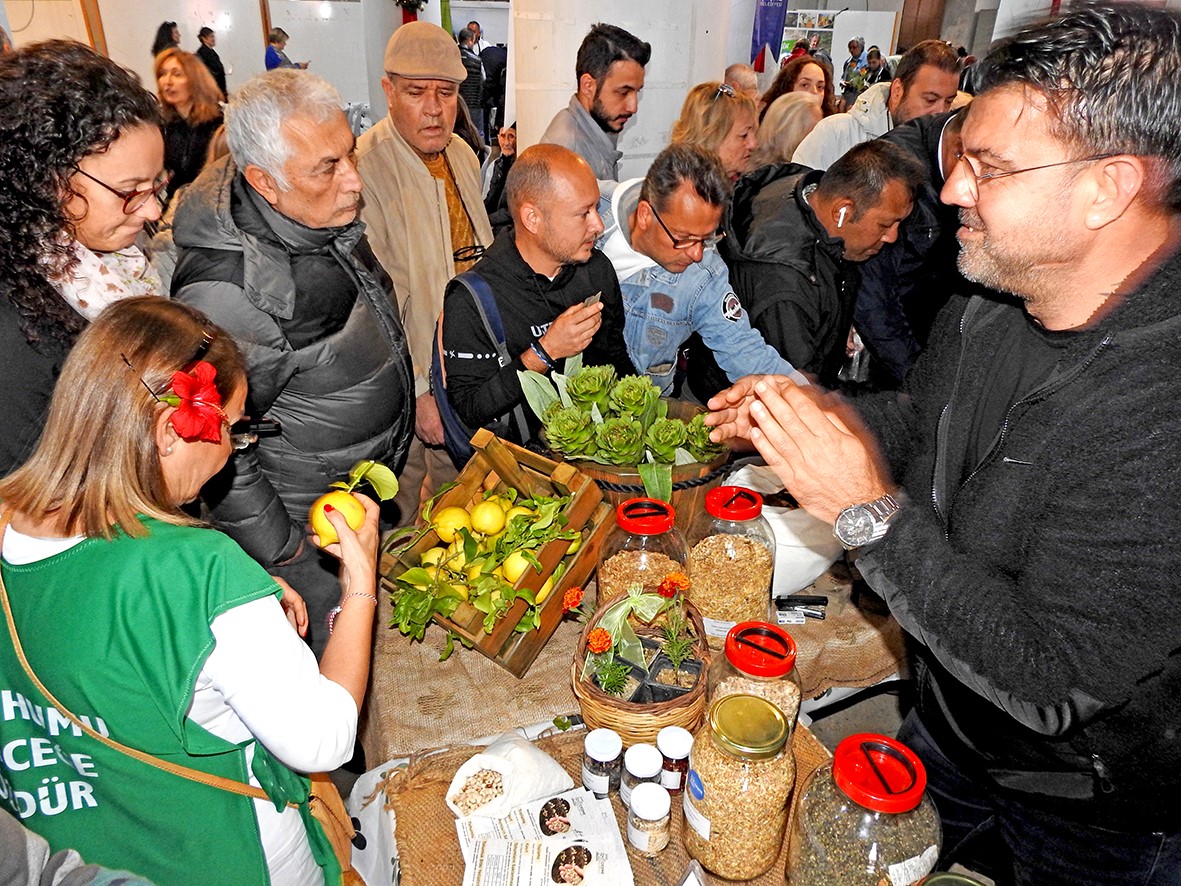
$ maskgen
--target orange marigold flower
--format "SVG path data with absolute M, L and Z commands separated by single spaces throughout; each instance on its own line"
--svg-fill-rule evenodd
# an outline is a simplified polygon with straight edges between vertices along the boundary
M 657 595 L 670 599 L 674 598 L 678 592 L 678 588 L 667 579 L 665 579 L 657 586 Z
M 563 612 L 567 613 L 577 608 L 582 604 L 583 598 L 583 590 L 579 587 L 575 586 L 567 590 L 564 595 L 562 605 Z
M 610 633 L 604 628 L 599 627 L 592 630 L 588 636 L 587 645 L 591 653 L 598 654 L 605 652 L 612 647 L 612 639 Z
M 681 572 L 673 572 L 668 575 L 665 580 L 672 584 L 678 591 L 687 591 L 690 586 L 690 581 L 688 576 Z

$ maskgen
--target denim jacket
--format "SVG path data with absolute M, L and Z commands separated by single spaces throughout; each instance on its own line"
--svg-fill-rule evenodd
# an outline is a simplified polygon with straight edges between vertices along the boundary
M 714 248 L 706 249 L 703 258 L 680 274 L 667 271 L 651 259 L 632 248 L 626 222 L 637 205 L 642 178 L 620 183 L 601 183 L 602 195 L 597 208 L 606 228 L 596 244 L 611 261 L 619 278 L 625 313 L 625 339 L 631 361 L 639 371 L 645 372 L 666 395 L 673 386 L 679 349 L 692 333 L 697 332 L 732 382 L 748 374 L 794 374 L 794 368 L 751 327 L 748 316 L 730 286 L 727 267 Z

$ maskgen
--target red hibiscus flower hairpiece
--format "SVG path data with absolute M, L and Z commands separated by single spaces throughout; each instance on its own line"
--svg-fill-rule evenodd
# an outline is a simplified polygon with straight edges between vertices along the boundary
M 192 365 L 191 371 L 178 371 L 173 374 L 169 391 L 159 396 L 160 400 L 177 408 L 169 420 L 179 436 L 189 442 L 196 440 L 220 443 L 222 438 L 222 424 L 227 419 L 221 404 L 221 397 L 214 383 L 218 371 L 210 362 L 200 360 Z

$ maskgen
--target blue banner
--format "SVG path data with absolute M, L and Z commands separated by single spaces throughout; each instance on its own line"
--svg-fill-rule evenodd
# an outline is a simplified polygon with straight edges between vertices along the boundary
M 778 60 L 782 41 L 788 0 L 758 0 L 753 27 L 751 50 L 752 64 L 760 57 L 764 46 L 769 46 L 773 58 Z

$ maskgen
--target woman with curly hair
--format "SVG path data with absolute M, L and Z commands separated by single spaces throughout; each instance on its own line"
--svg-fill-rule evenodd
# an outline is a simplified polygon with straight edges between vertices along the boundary
M 156 58 L 154 68 L 164 123 L 165 167 L 171 175 L 166 196 L 166 204 L 176 191 L 194 180 L 202 169 L 211 138 L 223 121 L 221 103 L 225 99 L 205 64 L 195 55 L 176 48 L 163 50 Z
M 730 180 L 735 181 L 752 168 L 751 159 L 757 144 L 757 109 L 754 101 L 727 84 L 718 82 L 705 82 L 692 88 L 685 99 L 679 117 L 672 128 L 671 143 L 693 144 L 718 155 Z
M 762 98 L 763 109 L 760 120 L 766 115 L 767 110 L 780 96 L 793 92 L 806 92 L 819 97 L 823 116 L 827 117 L 837 112 L 836 99 L 833 87 L 831 69 L 823 62 L 813 57 L 805 55 L 791 60 L 780 71 Z
M 44 41 L 0 57 L 0 183 L 0 215 L 6 231 L 0 242 L 0 412 L 6 421 L 0 438 L 0 477 L 6 474 L 30 452 L 38 437 L 58 370 L 79 332 L 110 303 L 130 295 L 160 294 L 158 276 L 134 243 L 145 223 L 161 217 L 163 150 L 158 105 L 133 74 L 77 42 Z

